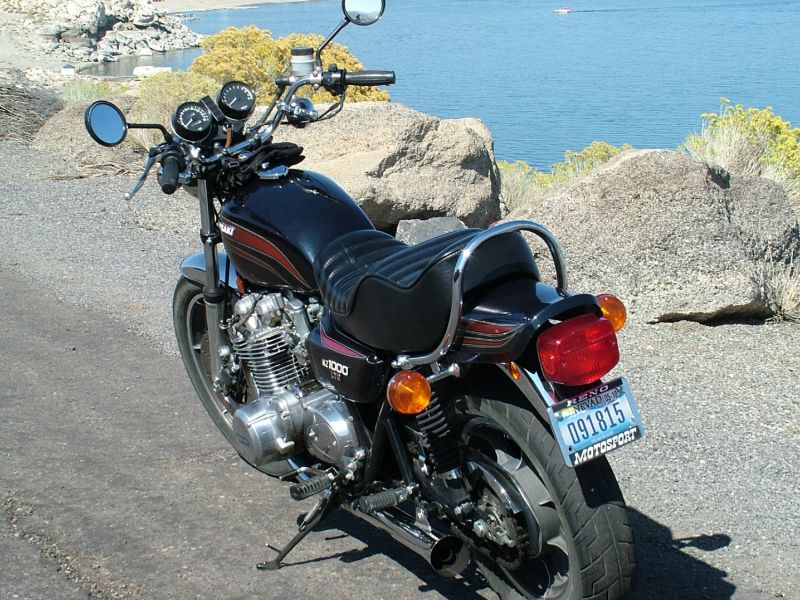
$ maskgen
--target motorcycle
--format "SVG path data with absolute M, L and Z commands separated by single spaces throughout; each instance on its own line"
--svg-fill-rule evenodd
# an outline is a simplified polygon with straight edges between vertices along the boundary
M 472 561 L 501 598 L 623 598 L 632 596 L 635 582 L 633 539 L 623 497 L 605 454 L 642 437 L 644 429 L 632 391 L 625 377 L 602 381 L 620 360 L 616 334 L 625 322 L 625 307 L 615 296 L 569 292 L 563 255 L 555 236 L 538 222 L 516 221 L 447 233 L 411 247 L 376 228 L 351 197 L 327 176 L 293 167 L 302 160 L 302 148 L 273 140 L 281 125 L 304 127 L 335 116 L 343 107 L 348 87 L 394 84 L 394 71 L 349 71 L 322 64 L 323 49 L 347 24 L 369 26 L 383 16 L 385 0 L 342 0 L 343 20 L 318 48 L 293 48 L 291 72 L 276 79 L 277 91 L 263 116 L 250 126 L 257 96 L 246 82 L 227 82 L 216 97 L 181 103 L 171 119 L 171 132 L 160 124 L 128 123 L 116 105 L 100 100 L 86 109 L 85 124 L 92 139 L 105 146 L 118 145 L 132 128 L 159 129 L 165 140 L 150 149 L 144 171 L 127 198 L 133 197 L 157 162 L 162 192 L 188 191 L 199 200 L 202 251 L 183 260 L 173 302 L 175 334 L 188 376 L 215 425 L 246 462 L 262 472 L 290 483 L 290 494 L 296 501 L 318 496 L 293 539 L 260 569 L 278 570 L 288 553 L 334 509 L 341 508 L 382 530 L 425 558 L 438 573 L 454 577 Z M 522 231 L 542 239 L 551 253 L 557 285 L 544 284 Z M 323 88 L 339 100 L 321 113 L 298 91 Z

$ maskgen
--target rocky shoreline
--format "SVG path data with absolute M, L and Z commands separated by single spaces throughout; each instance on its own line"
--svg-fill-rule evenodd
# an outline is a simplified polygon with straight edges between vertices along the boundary
M 158 3 L 147 0 L 74 0 L 66 3 L 55 0 L 0 0 L 0 10 L 20 16 L 17 25 L 25 34 L 21 39 L 26 51 L 42 53 L 66 62 L 79 63 L 112 62 L 123 56 L 146 56 L 154 53 L 199 46 L 201 36 L 188 28 L 179 17 L 167 14 Z

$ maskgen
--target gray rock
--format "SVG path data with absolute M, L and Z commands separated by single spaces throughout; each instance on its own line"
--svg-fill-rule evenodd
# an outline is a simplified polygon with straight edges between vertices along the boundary
M 458 219 L 453 217 L 437 217 L 425 220 L 414 219 L 410 220 L 403 220 L 398 223 L 397 230 L 395 237 L 409 245 L 414 245 L 442 234 L 452 231 L 466 229 L 466 225 Z
M 303 168 L 317 170 L 334 178 L 352 195 L 379 228 L 392 228 L 402 219 L 455 216 L 470 226 L 484 226 L 500 218 L 499 187 L 491 137 L 485 126 L 476 119 L 443 120 L 417 112 L 403 105 L 383 102 L 349 103 L 337 118 L 298 130 L 285 126 L 278 131 L 277 138 L 295 142 L 304 147 L 306 158 Z
M 761 262 L 788 258 L 800 248 L 800 228 L 782 188 L 768 179 L 736 177 L 672 151 L 647 150 L 626 152 L 604 166 L 569 185 L 547 191 L 531 205 L 512 212 L 507 219 L 529 218 L 543 223 L 556 233 L 565 251 L 571 288 L 581 291 L 615 293 L 625 302 L 632 316 L 649 322 L 688 319 L 706 321 L 766 316 L 767 309 L 755 292 L 753 278 Z

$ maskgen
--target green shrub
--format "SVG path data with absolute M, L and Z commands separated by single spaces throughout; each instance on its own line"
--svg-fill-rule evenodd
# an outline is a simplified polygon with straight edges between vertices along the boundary
M 501 194 L 507 209 L 511 211 L 533 200 L 538 193 L 556 184 L 567 182 L 587 173 L 606 162 L 630 146 L 626 144 L 619 148 L 602 141 L 594 141 L 587 147 L 577 152 L 569 150 L 565 152 L 565 158 L 563 162 L 552 165 L 551 172 L 543 172 L 520 160 L 514 162 L 498 161 L 501 184 Z
M 254 26 L 239 29 L 229 28 L 203 39 L 201 43 L 203 54 L 194 60 L 190 68 L 192 72 L 206 76 L 221 84 L 231 80 L 240 80 L 252 85 L 263 101 L 276 92 L 274 82 L 276 77 L 289 70 L 291 48 L 297 46 L 309 46 L 316 49 L 324 38 L 315 34 L 292 34 L 274 40 L 268 30 L 261 30 Z M 331 43 L 323 53 L 323 62 L 327 65 L 333 63 L 340 67 L 351 71 L 364 69 L 364 65 L 342 45 Z M 390 99 L 386 92 L 374 87 L 353 87 L 348 90 L 348 100 L 363 101 L 369 100 L 386 101 Z M 333 102 L 334 98 L 323 90 L 314 91 L 306 87 L 300 94 L 310 98 L 317 103 Z
M 65 104 L 84 103 L 90 103 L 104 98 L 116 93 L 123 91 L 123 87 L 103 80 L 95 81 L 80 79 L 75 79 L 64 84 L 62 91 L 62 98 Z
M 197 100 L 206 95 L 215 95 L 219 88 L 217 82 L 210 78 L 193 72 L 168 72 L 157 74 L 147 78 L 142 81 L 139 88 L 139 95 L 131 110 L 130 121 L 150 123 L 158 123 L 168 126 L 170 119 L 178 105 L 189 100 Z M 163 140 L 162 134 L 154 130 L 142 129 L 135 129 L 130 132 L 130 136 L 146 148 Z
M 744 108 L 741 104 L 733 105 L 727 98 L 721 98 L 721 112 L 702 114 L 702 133 L 689 135 L 680 148 L 696 159 L 717 164 L 734 174 L 766 177 L 774 180 L 783 186 L 795 208 L 800 210 L 800 128 L 793 128 L 789 122 L 774 114 L 771 108 Z

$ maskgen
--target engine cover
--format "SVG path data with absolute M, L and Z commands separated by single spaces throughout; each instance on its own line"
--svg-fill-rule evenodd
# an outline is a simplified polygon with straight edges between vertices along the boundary
M 326 398 L 307 408 L 306 413 L 305 439 L 308 451 L 314 456 L 325 462 L 345 468 L 354 456 L 359 445 L 358 438 L 353 419 L 349 412 L 349 405 L 331 394 L 331 398 Z
M 306 449 L 313 456 L 336 467 L 346 468 L 354 456 L 360 442 L 347 404 L 327 389 L 319 389 L 304 395 L 288 390 L 276 395 L 262 396 L 236 410 L 233 417 L 234 445 L 239 454 L 252 465 L 259 466 L 290 457 Z

